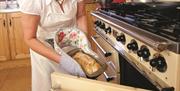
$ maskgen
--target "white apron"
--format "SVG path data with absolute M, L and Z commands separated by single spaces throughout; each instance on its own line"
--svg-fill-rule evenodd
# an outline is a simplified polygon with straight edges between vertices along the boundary
M 40 41 L 41 41 L 46 45 L 52 48 L 45 40 L 54 38 L 56 32 L 60 29 L 68 29 L 72 28 L 76 26 L 76 20 L 77 4 L 77 0 L 65 0 L 63 5 L 64 9 L 65 12 L 63 13 L 58 4 L 55 0 L 46 0 L 47 4 L 48 4 L 46 8 L 42 13 L 41 16 L 40 25 L 38 26 L 37 37 Z M 50 74 L 55 71 L 66 73 L 66 72 L 60 69 L 59 70 L 58 64 L 38 54 L 32 50 L 30 50 L 31 61 L 32 69 L 32 91 L 49 91 L 51 87 Z

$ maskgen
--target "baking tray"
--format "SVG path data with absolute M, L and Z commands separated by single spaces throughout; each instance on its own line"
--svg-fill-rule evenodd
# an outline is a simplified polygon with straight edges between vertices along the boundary
M 98 71 L 95 72 L 91 74 L 88 74 L 82 66 L 82 68 L 87 77 L 88 78 L 92 79 L 96 79 L 99 75 L 103 74 L 103 73 L 106 69 L 107 68 L 107 64 L 103 61 L 94 57 L 93 56 L 89 54 L 84 52 L 82 49 L 78 48 L 74 49 L 66 53 L 72 57 L 78 52 L 82 52 L 95 59 L 96 62 L 101 66 Z

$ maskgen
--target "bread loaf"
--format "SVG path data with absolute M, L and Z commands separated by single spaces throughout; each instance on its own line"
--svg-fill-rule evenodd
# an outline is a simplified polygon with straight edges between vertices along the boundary
M 91 74 L 99 70 L 100 66 L 96 61 L 95 59 L 86 54 L 82 52 L 77 52 L 73 57 L 81 66 L 81 68 L 82 66 L 84 70 L 89 74 Z

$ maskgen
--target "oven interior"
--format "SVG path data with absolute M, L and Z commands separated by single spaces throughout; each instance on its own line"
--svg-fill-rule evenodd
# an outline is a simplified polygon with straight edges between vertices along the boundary
M 120 84 L 123 85 L 135 87 L 140 88 L 147 89 L 155 91 L 158 91 L 158 89 L 146 78 L 137 70 L 129 63 L 128 62 L 126 59 L 119 54 L 120 68 L 120 75 L 121 73 L 120 78 Z

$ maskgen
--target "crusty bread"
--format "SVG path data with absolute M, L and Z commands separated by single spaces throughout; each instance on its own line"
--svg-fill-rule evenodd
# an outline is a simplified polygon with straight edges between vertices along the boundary
M 83 68 L 88 74 L 91 74 L 99 70 L 100 66 L 96 61 L 95 59 L 86 54 L 82 52 L 77 52 L 73 57 Z

